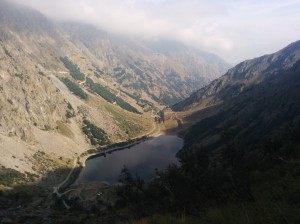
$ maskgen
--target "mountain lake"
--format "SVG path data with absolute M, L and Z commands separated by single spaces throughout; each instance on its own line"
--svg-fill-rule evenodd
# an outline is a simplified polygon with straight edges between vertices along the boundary
M 80 177 L 80 181 L 87 182 L 97 181 L 112 184 L 118 183 L 121 172 L 124 167 L 128 168 L 133 177 L 138 176 L 145 180 L 149 180 L 156 176 L 155 169 L 162 170 L 166 169 L 169 164 L 177 164 L 179 163 L 176 157 L 176 153 L 183 147 L 183 139 L 173 135 L 162 135 L 157 137 L 146 140 L 130 147 L 119 150 L 114 150 L 94 156 L 88 158 L 85 163 L 85 167 Z

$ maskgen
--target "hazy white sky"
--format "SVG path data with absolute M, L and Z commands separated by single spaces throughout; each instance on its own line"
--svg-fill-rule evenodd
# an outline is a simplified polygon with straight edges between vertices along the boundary
M 58 19 L 69 19 L 87 22 L 97 25 L 107 31 L 156 39 L 161 37 L 175 39 L 203 50 L 217 54 L 227 61 L 234 63 L 276 51 L 290 43 L 300 39 L 300 0 L 15 0 L 18 2 L 34 7 L 47 16 Z

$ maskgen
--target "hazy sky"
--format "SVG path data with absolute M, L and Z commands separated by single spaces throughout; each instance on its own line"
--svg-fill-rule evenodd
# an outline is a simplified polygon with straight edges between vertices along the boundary
M 34 7 L 47 16 L 59 19 L 69 19 L 82 21 L 92 23 L 101 27 L 106 31 L 139 36 L 147 38 L 170 38 L 182 41 L 186 44 L 217 54 L 227 61 L 234 63 L 276 51 L 290 43 L 300 39 L 300 0 L 15 0 L 21 3 Z

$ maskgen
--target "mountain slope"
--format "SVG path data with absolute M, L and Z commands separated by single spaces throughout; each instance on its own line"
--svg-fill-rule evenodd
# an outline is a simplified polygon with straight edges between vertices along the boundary
M 273 54 L 260 57 L 255 59 L 244 61 L 228 71 L 225 75 L 215 80 L 210 84 L 194 93 L 187 99 L 179 103 L 172 106 L 173 110 L 180 111 L 195 107 L 206 107 L 210 105 L 215 105 L 225 100 L 238 95 L 246 89 L 262 82 L 281 72 L 288 71 L 288 70 L 297 69 L 297 65 L 300 55 L 299 49 L 300 41 L 291 44 L 285 48 Z
M 58 164 L 65 165 L 66 160 L 72 159 L 74 155 L 88 149 L 95 140 L 94 136 L 89 133 L 85 134 L 83 128 L 87 120 L 105 132 L 111 141 L 120 141 L 146 132 L 151 129 L 151 122 L 144 117 L 125 111 L 118 106 L 105 101 L 98 95 L 89 93 L 87 87 L 72 78 L 71 73 L 58 58 L 67 55 L 82 55 L 82 50 L 65 37 L 55 24 L 36 11 L 5 1 L 1 0 L 0 17 L 0 103 L 0 133 L 1 157 L 0 162 L 3 167 L 16 169 L 22 172 L 40 173 Z M 75 91 L 62 82 L 66 77 L 89 97 L 84 100 L 77 96 Z M 46 165 L 37 160 L 37 155 L 41 152 L 46 153 L 44 157 L 53 157 L 51 164 Z M 88 52 L 84 52 L 90 63 L 98 61 Z
M 224 144 L 223 133 L 227 133 L 233 141 L 238 142 L 244 149 L 248 149 L 263 142 L 280 134 L 285 127 L 299 121 L 300 109 L 300 100 L 299 96 L 300 88 L 300 82 L 299 78 L 300 70 L 300 40 L 275 53 L 240 63 L 223 76 L 195 93 L 188 99 L 175 105 L 174 109 L 180 109 L 189 108 L 196 111 L 200 108 L 208 108 L 214 106 L 215 110 L 215 114 L 208 116 L 190 128 L 185 138 L 187 143 L 194 144 L 200 143 L 210 148 L 215 150 Z
M 183 124 L 194 119 L 200 119 L 200 121 L 180 133 L 184 138 L 184 147 L 176 154 L 181 164 L 177 165 L 171 165 L 165 170 L 158 173 L 158 177 L 145 185 L 138 177 L 134 179 L 130 174 L 121 173 L 126 177 L 119 191 L 121 206 L 128 208 L 130 203 L 131 213 L 139 217 L 147 216 L 142 221 L 150 224 L 154 220 L 159 223 L 169 219 L 174 223 L 184 220 L 191 223 L 298 223 L 300 219 L 299 213 L 300 155 L 300 42 L 298 41 L 276 53 L 256 59 L 243 62 L 232 69 L 222 77 L 200 90 L 194 95 L 197 99 L 188 99 L 192 104 L 178 104 L 190 109 L 190 113 L 184 112 L 174 114 L 174 118 L 183 120 Z M 209 114 L 207 109 L 212 109 L 213 113 Z
M 150 132 L 153 128 L 152 120 L 146 112 L 164 105 L 174 103 L 190 94 L 191 90 L 198 88 L 224 72 L 228 67 L 227 63 L 215 56 L 194 50 L 177 43 L 167 46 L 168 41 L 160 44 L 127 38 L 110 34 L 95 27 L 85 24 L 67 22 L 63 23 L 53 22 L 35 10 L 22 6 L 6 0 L 0 0 L 0 110 L 1 114 L 0 123 L 1 165 L 22 171 L 35 172 L 36 154 L 42 152 L 57 159 L 61 157 L 68 159 L 72 158 L 75 153 L 80 153 L 95 144 L 120 141 L 132 138 Z
M 171 104 L 186 97 L 200 87 L 205 85 L 225 72 L 230 66 L 217 56 L 187 47 L 180 43 L 172 41 L 150 41 L 136 40 L 125 37 L 117 36 L 105 33 L 105 32 L 87 24 L 69 23 L 63 23 L 62 28 L 76 45 L 85 47 L 99 60 L 102 62 L 101 73 L 103 76 L 107 75 L 116 82 L 119 86 L 138 98 L 145 94 L 153 100 L 165 104 Z

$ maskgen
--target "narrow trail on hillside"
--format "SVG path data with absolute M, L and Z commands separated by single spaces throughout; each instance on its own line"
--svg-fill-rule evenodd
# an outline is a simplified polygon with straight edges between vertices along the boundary
M 62 182 L 55 186 L 53 186 L 53 191 L 52 193 L 56 195 L 60 198 L 64 195 L 74 190 L 75 189 L 69 189 L 64 192 L 59 192 L 60 188 L 66 184 L 68 183 L 69 179 L 73 173 L 78 164 L 78 163 L 82 165 L 82 169 L 78 176 L 77 180 L 81 177 L 80 176 L 84 169 L 85 163 L 85 162 L 89 157 L 104 152 L 99 152 L 91 154 L 83 157 L 82 156 L 83 153 L 73 159 L 73 165 L 71 169 L 66 177 Z M 153 122 L 153 128 L 147 133 L 136 137 L 131 139 L 132 140 L 138 139 L 144 137 L 156 137 L 160 135 L 161 133 L 160 125 L 156 124 L 158 123 Z M 110 148 L 104 151 L 109 151 L 116 150 L 129 147 L 133 145 L 138 144 L 145 140 L 140 140 L 140 141 L 127 144 L 122 146 Z M 64 205 L 68 210 L 69 206 Z M 76 180 L 76 184 L 78 184 L 78 183 Z

